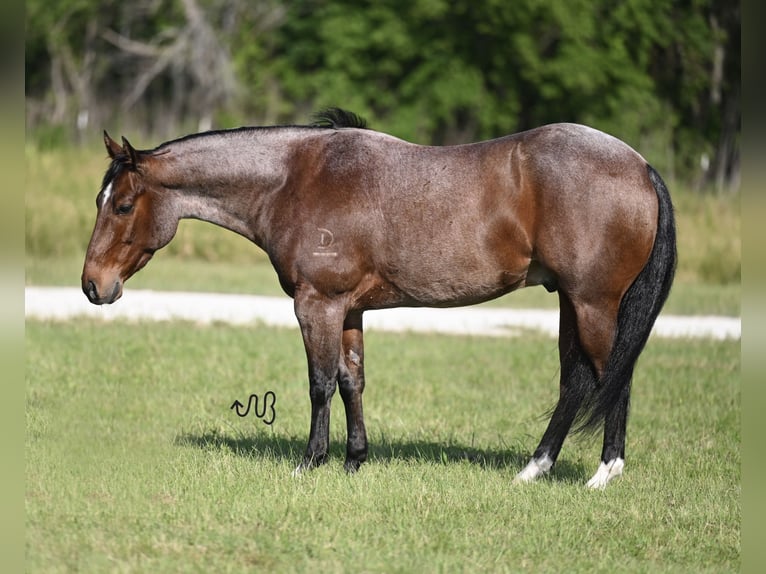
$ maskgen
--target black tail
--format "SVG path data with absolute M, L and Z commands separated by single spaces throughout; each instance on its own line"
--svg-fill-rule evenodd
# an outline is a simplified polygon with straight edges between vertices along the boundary
M 647 164 L 648 175 L 655 189 L 659 201 L 658 224 L 654 245 L 649 260 L 621 301 L 618 317 L 618 326 L 615 341 L 602 377 L 593 393 L 586 397 L 577 416 L 576 432 L 595 430 L 612 410 L 622 395 L 629 392 L 634 366 L 648 339 L 656 319 L 668 296 L 674 277 L 677 259 L 675 222 L 673 206 L 667 189 L 661 177 L 654 168 Z

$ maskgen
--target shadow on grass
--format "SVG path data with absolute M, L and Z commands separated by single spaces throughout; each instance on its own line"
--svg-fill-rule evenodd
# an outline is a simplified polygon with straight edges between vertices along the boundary
M 491 470 L 508 470 L 516 472 L 522 469 L 529 460 L 531 453 L 517 448 L 479 448 L 453 443 L 442 443 L 413 439 L 380 437 L 370 441 L 368 460 L 366 464 L 385 463 L 393 461 L 406 461 L 447 465 L 467 462 Z M 306 446 L 307 438 L 266 433 L 254 435 L 231 436 L 217 430 L 182 433 L 174 440 L 177 445 L 205 449 L 224 449 L 244 457 L 285 461 L 297 464 L 301 459 Z M 556 464 L 555 470 L 546 478 L 553 481 L 580 483 L 590 478 L 584 464 L 568 462 L 563 455 Z M 336 461 L 343 462 L 345 455 L 345 443 L 331 440 L 329 465 Z

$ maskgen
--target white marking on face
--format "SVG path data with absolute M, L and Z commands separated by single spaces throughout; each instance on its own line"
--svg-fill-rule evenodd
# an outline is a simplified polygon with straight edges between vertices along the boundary
M 112 192 L 112 182 L 110 182 L 104 189 L 102 199 L 102 208 L 107 205 L 107 201 L 108 202 Z
M 621 458 L 616 458 L 607 463 L 601 462 L 598 469 L 592 478 L 588 481 L 587 486 L 588 488 L 597 489 L 603 489 L 610 480 L 622 474 L 624 466 L 624 460 Z
M 533 458 L 522 471 L 517 474 L 513 481 L 514 484 L 531 482 L 535 480 L 540 476 L 548 472 L 554 464 L 547 454 L 539 459 Z

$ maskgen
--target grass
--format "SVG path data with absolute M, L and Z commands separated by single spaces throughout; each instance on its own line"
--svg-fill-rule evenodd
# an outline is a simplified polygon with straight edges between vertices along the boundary
M 536 445 L 546 422 L 539 415 L 555 401 L 557 371 L 556 342 L 546 338 L 501 339 L 368 333 L 365 408 L 371 443 L 371 458 L 354 477 L 343 473 L 344 432 L 341 400 L 335 399 L 330 463 L 295 480 L 289 476 L 306 443 L 309 415 L 304 355 L 297 330 L 162 323 L 136 324 L 83 321 L 62 323 L 27 322 L 26 530 L 28 571 L 215 572 L 288 571 L 440 572 L 444 571 L 543 572 L 737 572 L 740 564 L 740 355 L 738 342 L 651 340 L 636 369 L 625 476 L 602 492 L 590 492 L 582 485 L 597 467 L 599 439 L 568 439 L 554 474 L 538 484 L 514 487 L 509 483 Z M 239 418 L 229 408 L 233 401 L 269 390 L 276 392 L 276 420 L 270 427 L 253 417 Z
M 78 285 L 82 262 L 95 217 L 95 198 L 107 164 L 104 149 L 73 148 L 53 151 L 42 151 L 30 144 L 25 149 L 27 173 L 26 216 L 27 283 L 45 285 Z M 671 184 L 677 215 L 679 263 L 676 283 L 665 311 L 675 313 L 740 315 L 741 238 L 740 195 L 728 196 L 697 195 Z M 281 293 L 274 273 L 262 251 L 239 236 L 202 222 L 183 221 L 176 237 L 129 285 L 134 288 L 174 289 L 274 294 Z M 556 307 L 556 298 L 539 288 L 524 290 L 496 300 L 493 305 L 524 307 Z

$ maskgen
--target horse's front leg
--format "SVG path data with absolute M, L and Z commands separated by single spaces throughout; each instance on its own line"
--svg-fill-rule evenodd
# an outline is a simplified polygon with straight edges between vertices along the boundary
M 338 302 L 324 297 L 312 290 L 295 294 L 295 311 L 301 329 L 308 362 L 309 390 L 311 405 L 311 425 L 308 445 L 302 461 L 295 470 L 296 474 L 324 463 L 328 455 L 331 399 L 338 379 L 342 329 L 346 309 Z
M 349 313 L 344 322 L 342 341 L 342 354 L 338 382 L 341 396 L 343 400 L 346 414 L 347 428 L 347 447 L 346 460 L 344 466 L 347 472 L 354 473 L 367 458 L 368 444 L 363 414 L 362 401 L 362 394 L 365 386 L 362 311 Z

